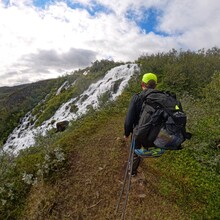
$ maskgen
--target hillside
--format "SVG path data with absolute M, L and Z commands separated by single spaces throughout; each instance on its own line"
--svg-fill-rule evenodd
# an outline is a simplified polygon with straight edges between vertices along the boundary
M 143 160 L 139 171 L 139 178 L 133 178 L 126 213 L 126 219 L 218 219 L 220 215 L 220 174 L 220 131 L 219 127 L 220 81 L 220 52 L 217 47 L 206 51 L 202 50 L 197 52 L 178 52 L 174 50 L 166 54 L 145 55 L 140 57 L 137 62 L 140 67 L 140 72 L 133 76 L 116 100 L 111 100 L 112 94 L 116 94 L 123 80 L 117 81 L 116 86 L 111 87 L 110 94 L 103 91 L 103 96 L 98 98 L 99 108 L 88 108 L 88 112 L 77 119 L 63 132 L 56 132 L 53 128 L 45 135 L 36 136 L 36 143 L 28 148 L 21 151 L 17 157 L 10 153 L 1 154 L 0 173 L 0 219 L 115 219 L 114 212 L 121 188 L 129 150 L 129 143 L 125 143 L 123 136 L 123 124 L 128 105 L 132 95 L 140 91 L 140 82 L 141 74 L 148 72 L 154 72 L 158 74 L 160 83 L 157 88 L 169 90 L 176 93 L 179 98 L 188 117 L 187 128 L 193 135 L 191 140 L 184 142 L 182 151 L 167 151 L 162 157 Z M 45 101 L 41 102 L 30 111 L 36 116 L 33 122 L 34 128 L 46 123 L 58 111 L 60 106 L 73 98 L 82 97 L 83 92 L 90 91 L 90 86 L 102 81 L 106 86 L 111 80 L 103 81 L 108 71 L 125 64 L 102 62 L 95 62 L 91 69 L 81 70 L 73 74 L 60 79 L 59 84 L 54 87 Z M 57 95 L 58 90 L 67 79 L 71 83 L 77 82 Z M 77 113 L 78 109 L 74 107 L 75 111 L 66 111 L 68 117 Z M 131 64 L 127 64 L 122 68 L 127 70 L 131 68 Z M 85 104 L 91 104 L 88 100 L 84 97 Z M 93 74 L 86 74 L 89 70 Z M 79 108 L 80 103 L 75 102 Z
M 98 115 L 85 122 L 85 128 L 80 129 L 80 136 L 71 133 L 64 136 L 62 141 L 56 144 L 70 148 L 71 153 L 68 155 L 69 167 L 68 171 L 62 174 L 61 178 L 50 183 L 45 182 L 33 187 L 27 201 L 27 204 L 24 216 L 27 216 L 23 219 L 115 219 L 114 214 L 116 203 L 118 199 L 122 184 L 124 172 L 128 155 L 128 148 L 122 138 L 123 130 L 123 115 L 117 112 L 111 113 L 109 118 L 106 113 L 100 116 Z M 185 211 L 186 207 L 181 207 L 176 200 L 175 195 L 171 198 L 167 198 L 159 191 L 162 175 L 161 171 L 154 168 L 155 158 L 145 161 L 142 167 L 144 178 L 132 183 L 127 211 L 127 219 L 187 219 L 188 214 Z
M 36 127 L 42 124 L 45 120 L 49 119 L 62 104 L 72 98 L 77 97 L 93 83 L 102 77 L 107 71 L 116 66 L 122 63 L 116 63 L 112 61 L 102 60 L 93 63 L 91 67 L 76 71 L 68 75 L 55 79 L 47 80 L 29 84 L 12 87 L 4 87 L 0 88 L 0 146 L 1 142 L 5 144 L 9 136 L 15 128 L 20 126 L 22 120 L 26 117 L 32 112 L 33 116 L 28 123 L 33 124 L 37 119 Z M 73 110 L 74 112 L 74 106 L 72 106 Z M 91 74 L 86 74 L 89 72 Z M 57 94 L 59 91 L 59 95 Z
M 113 68 L 106 73 L 103 78 L 99 79 L 84 89 L 81 94 L 74 95 L 73 91 L 77 91 L 76 86 L 80 78 L 72 82 L 68 80 L 61 85 L 56 92 L 52 92 L 40 103 L 31 111 L 27 113 L 20 123 L 18 127 L 11 133 L 3 147 L 3 151 L 16 153 L 20 151 L 35 144 L 35 136 L 45 135 L 52 130 L 56 128 L 56 124 L 65 122 L 68 123 L 82 117 L 90 111 L 98 110 L 106 102 L 114 101 L 121 93 L 127 84 L 129 80 L 134 74 L 135 78 L 138 72 L 139 74 L 139 68 L 137 64 L 125 64 Z M 92 75 L 91 71 L 88 75 Z
M 35 106 L 49 93 L 52 88 L 57 86 L 61 83 L 63 79 L 53 79 L 51 80 L 47 80 L 34 83 L 28 84 L 12 87 L 4 87 L 0 88 L 0 143 L 6 141 L 8 136 L 19 123 L 20 119 L 29 111 Z

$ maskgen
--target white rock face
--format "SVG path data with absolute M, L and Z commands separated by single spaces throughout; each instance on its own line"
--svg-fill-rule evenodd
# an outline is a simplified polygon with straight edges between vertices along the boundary
M 110 98 L 110 101 L 114 101 L 122 92 L 125 87 L 127 86 L 128 82 L 135 73 L 139 73 L 139 68 L 137 64 L 126 64 L 114 68 L 107 72 L 105 76 L 102 79 L 95 83 L 90 85 L 88 89 L 82 93 L 79 97 L 70 99 L 68 102 L 62 104 L 52 117 L 48 120 L 43 122 L 42 125 L 36 128 L 31 123 L 34 118 L 30 112 L 21 120 L 21 124 L 10 134 L 7 141 L 3 147 L 3 151 L 10 152 L 16 154 L 22 149 L 35 145 L 35 136 L 39 134 L 44 135 L 56 125 L 51 122 L 55 121 L 57 122 L 65 120 L 71 121 L 76 119 L 87 113 L 90 108 L 98 109 L 100 97 L 107 92 Z M 58 95 L 60 88 L 60 90 L 67 85 L 66 81 L 58 90 L 56 95 Z M 73 113 L 70 109 L 73 104 L 75 106 L 75 110 Z

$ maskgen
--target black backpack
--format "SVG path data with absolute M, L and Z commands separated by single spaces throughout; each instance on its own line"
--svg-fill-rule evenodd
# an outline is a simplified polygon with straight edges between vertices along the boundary
M 180 102 L 176 99 L 176 95 L 169 92 L 161 91 L 153 89 L 147 89 L 139 94 L 143 102 L 142 108 L 139 119 L 138 125 L 135 127 L 134 132 L 135 139 L 139 142 L 146 148 L 153 146 L 166 149 L 171 149 L 175 150 L 181 148 L 181 144 L 187 139 L 189 139 L 190 133 L 187 133 L 185 128 L 186 124 L 187 118 L 183 110 Z

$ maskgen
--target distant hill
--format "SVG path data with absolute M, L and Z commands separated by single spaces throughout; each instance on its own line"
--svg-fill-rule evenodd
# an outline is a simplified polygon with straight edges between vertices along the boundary
M 14 93 L 20 89 L 24 88 L 26 85 L 20 85 L 21 86 L 6 87 L 8 86 L 4 87 L 0 87 L 0 102 L 3 102 L 6 98 L 7 97 Z
M 62 84 L 62 79 L 50 79 L 52 80 L 47 80 L 34 83 L 17 86 L 11 87 L 0 87 L 0 140 L 5 142 L 7 137 L 18 124 L 20 119 L 39 102 L 51 91 L 53 87 L 59 86 L 61 82 Z

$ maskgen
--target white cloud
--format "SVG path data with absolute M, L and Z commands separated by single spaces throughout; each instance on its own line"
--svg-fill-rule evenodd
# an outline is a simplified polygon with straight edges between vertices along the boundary
M 132 61 L 136 59 L 145 52 L 152 53 L 160 51 L 167 51 L 173 48 L 179 48 L 196 50 L 220 45 L 219 34 L 220 36 L 220 19 L 219 15 L 220 7 L 220 2 L 217 0 L 197 0 L 193 1 L 163 0 L 139 0 L 135 1 L 131 0 L 120 1 L 116 0 L 91 0 L 75 0 L 49 1 L 46 7 L 38 8 L 33 5 L 33 0 L 11 0 L 7 6 L 0 2 L 0 82 L 0 86 L 17 84 L 21 82 L 35 81 L 40 79 L 57 77 L 63 72 L 78 68 L 84 67 L 96 59 L 101 59 L 110 57 L 115 60 L 128 61 Z M 152 32 L 147 32 L 138 27 L 137 22 L 144 18 L 146 23 L 151 15 L 147 15 L 147 10 L 153 8 L 158 11 L 155 29 L 165 35 L 159 35 Z M 86 7 L 76 8 L 73 7 L 76 2 Z M 53 57 L 57 62 L 51 62 Z M 72 8 L 68 5 L 72 1 Z M 129 20 L 129 13 L 133 13 Z
M 199 0 L 191 1 L 192 0 L 188 0 L 182 1 L 174 0 L 170 2 L 169 3 L 165 9 L 164 7 L 163 15 L 161 19 L 160 29 L 169 33 L 183 32 L 188 31 L 194 30 L 196 28 L 214 24 L 219 22 L 220 15 L 219 14 L 220 6 L 220 2 L 217 0 L 202 0 L 204 1 Z
M 180 47 L 196 50 L 203 48 L 209 48 L 215 46 L 220 46 L 220 38 L 218 37 L 220 33 L 220 13 L 219 15 L 220 7 L 220 2 L 217 0 L 202 0 L 204 1 L 196 0 L 195 1 L 187 0 L 183 1 L 173 0 L 164 8 L 163 13 L 160 18 L 160 22 L 158 26 L 158 30 L 170 34 L 174 36 L 174 40 L 178 43 Z

